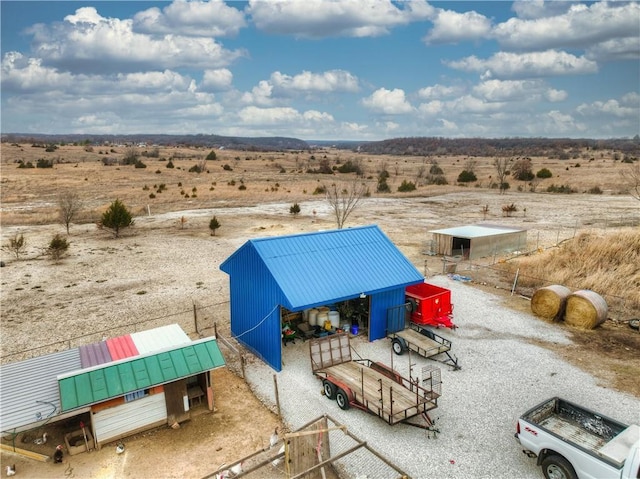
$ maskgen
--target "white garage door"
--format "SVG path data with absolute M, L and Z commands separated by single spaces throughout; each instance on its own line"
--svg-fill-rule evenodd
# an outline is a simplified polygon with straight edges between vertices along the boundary
M 129 432 L 143 429 L 148 426 L 161 421 L 166 421 L 167 416 L 164 391 L 163 393 L 155 394 L 95 413 L 93 419 L 96 435 L 96 439 L 98 443 L 104 443 L 112 439 L 125 436 Z

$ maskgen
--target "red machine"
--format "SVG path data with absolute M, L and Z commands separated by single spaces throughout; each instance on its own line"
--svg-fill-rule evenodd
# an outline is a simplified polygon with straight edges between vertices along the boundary
M 410 321 L 419 325 L 425 325 L 455 329 L 457 326 L 453 324 L 453 306 L 451 303 L 451 291 L 445 288 L 426 283 L 419 284 L 408 286 L 405 291 L 407 304 L 411 312 Z

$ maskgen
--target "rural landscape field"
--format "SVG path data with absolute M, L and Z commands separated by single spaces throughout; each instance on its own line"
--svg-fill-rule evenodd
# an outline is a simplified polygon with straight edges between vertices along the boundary
M 527 156 L 533 174 L 546 168 L 552 176 L 522 182 L 507 175 L 508 189 L 497 188 L 495 156 L 378 154 L 328 147 L 291 151 L 249 151 L 187 146 L 59 145 L 7 142 L 2 144 L 1 202 L 2 238 L 2 364 L 175 322 L 194 338 L 213 334 L 214 325 L 222 335 L 229 335 L 228 277 L 217 267 L 248 239 L 336 228 L 335 211 L 325 192 L 335 186 L 340 193 L 364 184 L 365 192 L 343 226 L 377 224 L 427 278 L 443 273 L 443 258 L 430 253 L 431 230 L 468 224 L 489 223 L 524 228 L 528 231 L 527 250 L 469 262 L 457 260 L 456 272 L 470 279 L 469 285 L 498 295 L 508 308 L 530 312 L 528 297 L 541 285 L 564 284 L 572 289 L 592 289 L 608 300 L 609 320 L 594 330 L 576 330 L 557 324 L 571 333 L 575 347 L 545 345 L 614 388 L 640 398 L 638 383 L 640 336 L 628 323 L 640 315 L 640 202 L 634 195 L 633 170 L 638 161 L 623 162 L 624 154 L 611 149 L 573 151 L 567 159 Z M 210 470 L 237 457 L 238 450 L 250 452 L 263 446 L 279 419 L 252 396 L 243 380 L 225 371 L 223 391 L 216 390 L 216 414 L 204 416 L 183 429 L 181 440 L 192 451 L 183 458 L 185 464 L 202 454 L 197 438 L 185 430 L 226 431 L 217 451 L 207 451 Z M 133 225 L 121 231 L 118 238 L 100 225 L 102 214 L 117 199 L 134 215 Z M 79 207 L 67 230 L 60 218 L 60 199 L 73 193 Z M 167 430 L 141 437 L 133 447 L 151 448 L 151 442 L 176 440 Z M 69 249 L 59 258 L 51 258 L 49 246 L 55 234 L 67 239 Z M 75 478 L 92 469 L 89 454 L 75 461 Z M 143 465 L 142 473 L 150 473 L 160 459 L 150 454 Z M 477 180 L 460 183 L 460 174 L 471 169 Z M 61 477 L 60 470 L 42 473 L 42 477 Z M 386 177 L 387 191 L 379 191 L 381 175 Z M 24 247 L 16 249 L 15 240 L 23 237 Z M 509 157 L 511 167 L 524 157 Z M 220 226 L 210 230 L 213 217 Z M 434 172 L 443 179 L 434 184 Z

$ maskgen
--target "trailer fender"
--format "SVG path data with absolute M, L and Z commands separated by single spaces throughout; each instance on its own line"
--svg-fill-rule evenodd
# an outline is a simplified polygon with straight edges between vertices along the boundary
M 350 387 L 346 384 L 338 380 L 331 376 L 327 376 L 327 378 L 323 382 L 323 386 L 325 389 L 325 395 L 330 399 L 335 399 L 339 390 L 343 391 L 349 401 L 352 402 L 354 397 L 353 393 Z M 330 397 L 327 393 L 327 388 L 334 392 Z

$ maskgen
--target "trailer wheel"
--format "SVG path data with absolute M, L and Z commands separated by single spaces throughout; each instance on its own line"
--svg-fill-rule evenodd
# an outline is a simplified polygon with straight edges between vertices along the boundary
M 413 298 L 407 298 L 405 305 L 406 310 L 410 313 L 416 312 L 417 308 L 417 303 L 415 299 Z
M 571 465 L 564 457 L 557 455 L 552 455 L 547 457 L 542 461 L 541 465 L 543 473 L 546 479 L 578 479 L 576 473 Z
M 345 391 L 341 389 L 338 389 L 336 393 L 336 401 L 339 407 L 343 410 L 348 410 L 350 407 L 350 405 L 348 397 Z
M 336 388 L 334 384 L 327 380 L 323 380 L 323 385 L 325 396 L 329 399 L 333 400 L 335 398 L 336 394 Z
M 403 341 L 399 338 L 394 338 L 392 341 L 392 348 L 394 352 L 396 355 L 400 355 L 404 354 L 406 347 L 405 349 L 404 341 Z

